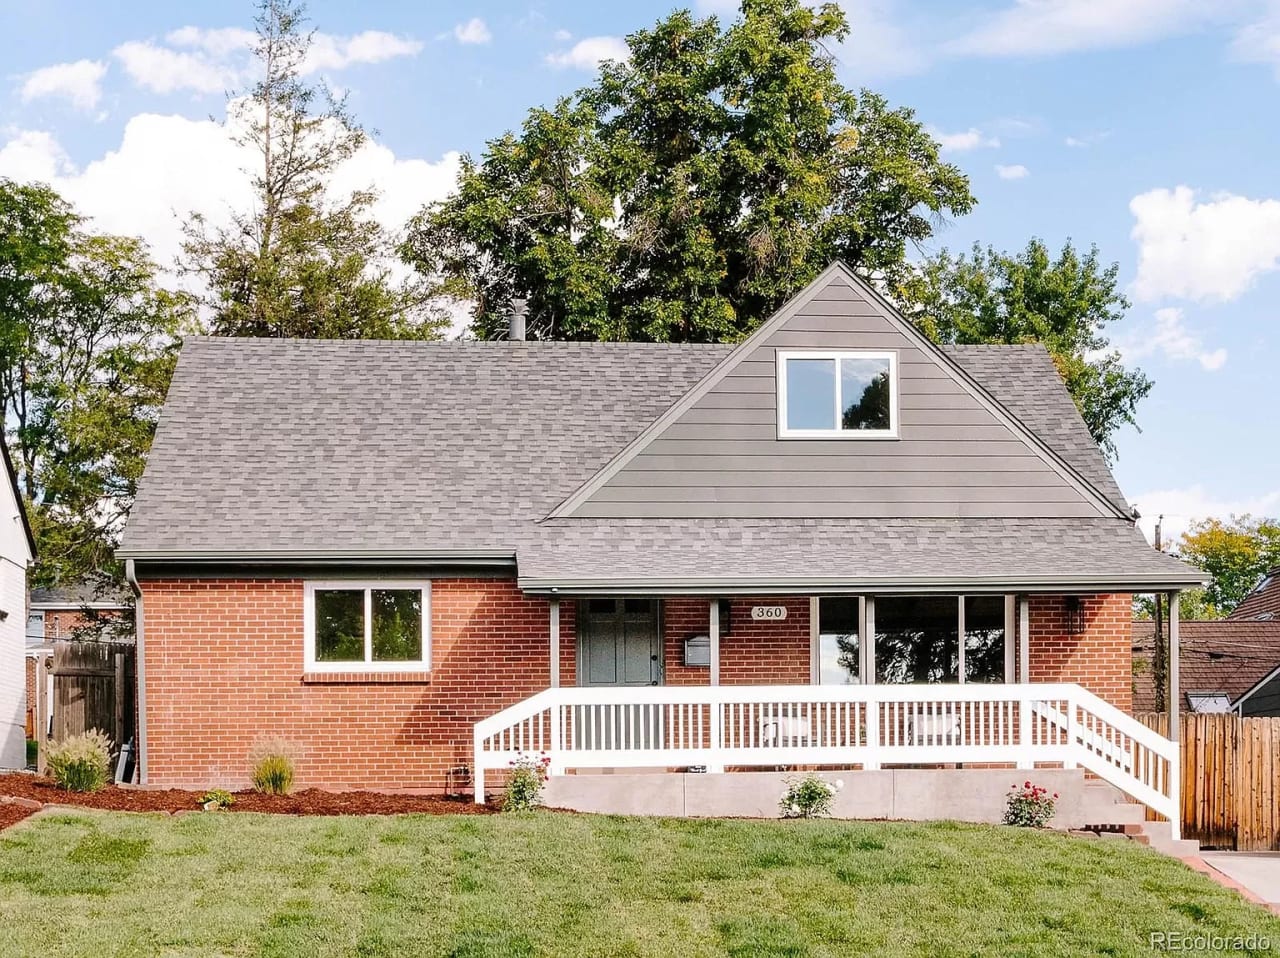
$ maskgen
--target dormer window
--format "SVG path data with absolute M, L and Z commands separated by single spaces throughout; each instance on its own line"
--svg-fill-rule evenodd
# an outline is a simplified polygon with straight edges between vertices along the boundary
M 898 438 L 896 353 L 880 351 L 781 351 L 777 353 L 778 429 L 780 438 Z

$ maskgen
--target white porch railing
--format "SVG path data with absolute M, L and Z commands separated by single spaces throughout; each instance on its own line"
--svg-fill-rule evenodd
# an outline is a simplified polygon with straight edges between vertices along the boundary
M 505 768 L 521 754 L 546 754 L 553 776 L 571 768 L 704 767 L 711 772 L 729 767 L 774 767 L 784 765 L 858 765 L 871 770 L 886 764 L 999 763 L 1029 769 L 1039 764 L 1085 768 L 1177 824 L 1178 746 L 1075 684 L 959 684 L 955 685 L 565 687 L 545 690 L 474 725 L 474 776 L 477 801 L 483 801 L 486 771 Z

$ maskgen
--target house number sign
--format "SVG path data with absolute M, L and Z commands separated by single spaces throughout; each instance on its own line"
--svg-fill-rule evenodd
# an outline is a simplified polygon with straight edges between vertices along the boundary
M 751 616 L 753 620 L 783 620 L 787 618 L 787 608 L 784 606 L 753 606 L 751 609 Z

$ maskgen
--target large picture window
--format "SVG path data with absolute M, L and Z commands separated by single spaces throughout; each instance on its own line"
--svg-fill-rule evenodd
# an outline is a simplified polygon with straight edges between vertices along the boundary
M 1011 605 L 1004 595 L 933 595 L 917 596 L 881 595 L 874 598 L 874 632 L 863 619 L 862 600 L 855 596 L 820 597 L 814 631 L 815 679 L 821 684 L 851 684 L 870 681 L 889 684 L 980 682 L 996 683 L 1008 681 L 1006 645 L 1011 633 Z M 865 648 L 864 628 L 872 636 L 870 649 Z M 863 673 L 874 660 L 874 677 Z
M 370 671 L 425 670 L 429 668 L 429 586 L 426 582 L 387 581 L 361 582 L 335 581 L 307 583 L 304 619 L 306 669 L 318 671 Z
M 897 436 L 896 354 L 889 352 L 850 351 L 828 352 L 784 352 L 777 355 L 779 434 L 782 438 L 892 438 Z

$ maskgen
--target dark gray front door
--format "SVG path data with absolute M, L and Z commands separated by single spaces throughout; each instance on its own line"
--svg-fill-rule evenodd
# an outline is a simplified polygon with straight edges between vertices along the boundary
M 579 604 L 577 629 L 579 638 L 578 684 L 584 686 L 629 686 L 662 684 L 662 664 L 658 601 L 653 599 L 630 599 L 598 598 L 584 600 Z

